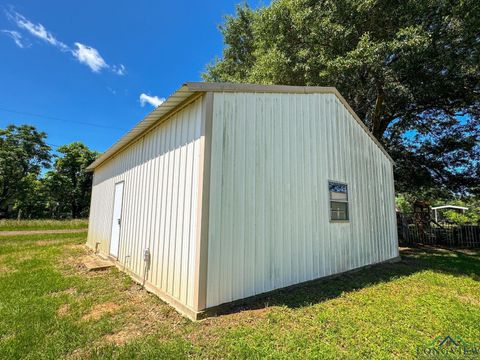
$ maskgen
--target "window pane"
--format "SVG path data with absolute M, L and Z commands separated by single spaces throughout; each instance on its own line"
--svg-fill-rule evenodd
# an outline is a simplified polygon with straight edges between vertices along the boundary
M 330 198 L 332 200 L 348 201 L 348 195 L 347 186 L 348 185 L 339 183 L 333 182 L 329 182 L 329 186 Z
M 330 199 L 333 200 L 340 200 L 347 201 L 347 193 L 334 192 L 330 192 Z
M 333 182 L 329 182 L 329 191 L 332 192 L 343 193 L 347 193 L 347 185 L 345 184 Z
M 344 202 L 339 202 L 331 201 L 331 220 L 348 220 L 348 203 Z

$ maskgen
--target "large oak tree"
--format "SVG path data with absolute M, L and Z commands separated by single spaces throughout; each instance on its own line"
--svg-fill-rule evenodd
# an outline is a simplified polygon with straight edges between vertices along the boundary
M 396 162 L 396 184 L 399 191 L 454 193 L 479 193 L 480 63 L 480 3 L 476 0 L 410 0 L 406 1 L 354 0 L 276 0 L 269 6 L 253 10 L 246 5 L 239 6 L 235 15 L 227 17 L 221 29 L 226 46 L 221 57 L 207 67 L 204 77 L 206 81 L 248 82 L 265 84 L 336 86 L 372 132 L 386 147 Z

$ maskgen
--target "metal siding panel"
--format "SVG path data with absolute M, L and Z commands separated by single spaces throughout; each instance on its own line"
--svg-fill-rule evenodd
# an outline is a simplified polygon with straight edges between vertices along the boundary
M 270 94 L 214 93 L 209 232 L 209 250 L 207 276 L 207 307 L 212 306 L 323 276 L 332 274 L 394 257 L 396 240 L 391 238 L 395 233 L 393 222 L 393 181 L 390 162 L 334 94 Z M 350 223 L 333 223 L 329 221 L 328 179 L 348 183 Z
M 157 286 L 157 280 L 158 276 L 157 271 L 157 265 L 159 261 L 159 241 L 155 240 L 159 238 L 158 234 L 159 226 L 160 197 L 159 199 L 160 189 L 160 184 L 157 179 L 159 179 L 159 173 L 161 156 L 155 156 L 153 170 L 151 176 L 151 180 L 153 188 L 153 196 L 151 210 L 151 223 L 150 227 L 151 231 L 150 240 L 150 245 L 152 261 L 150 268 L 149 275 L 149 281 L 155 286 Z M 161 139 L 162 131 L 155 137 L 154 150 L 154 154 L 161 154 Z
M 235 148 L 233 165 L 234 163 L 234 204 L 236 205 L 233 210 L 233 223 L 232 244 L 234 255 L 232 260 L 235 271 L 232 272 L 232 284 L 236 284 L 232 289 L 232 298 L 243 298 L 244 279 L 245 235 L 244 237 L 245 229 L 245 162 L 245 94 L 239 94 L 235 99 L 235 108 L 237 111 L 236 117 L 232 124 L 234 131 L 234 138 Z
M 168 220 L 166 225 L 168 229 L 168 235 L 166 238 L 168 241 L 168 251 L 166 259 L 167 267 L 167 281 L 166 286 L 167 292 L 173 294 L 173 289 L 175 258 L 175 241 L 176 229 L 175 225 L 176 215 L 177 187 L 178 180 L 177 169 L 178 165 L 177 164 L 178 150 L 176 146 L 174 146 L 178 141 L 178 133 L 179 121 L 174 123 L 171 135 L 171 141 L 174 148 L 169 151 L 170 161 L 169 176 L 168 180 L 170 185 L 169 187 L 168 210 Z
M 322 191 L 323 187 L 327 186 L 325 179 L 327 178 L 328 170 L 328 150 L 327 141 L 328 137 L 327 126 L 327 110 L 326 97 L 318 97 L 320 116 L 317 121 L 319 122 L 319 141 L 317 141 L 318 151 L 320 158 L 319 163 L 321 171 L 319 178 L 317 180 L 317 190 L 319 194 L 319 212 L 320 224 L 322 231 L 321 235 L 323 240 L 322 247 L 323 271 L 322 275 L 325 276 L 331 273 L 330 238 L 330 229 L 328 225 L 329 218 L 328 217 L 329 213 L 327 195 L 328 197 L 328 192 Z
M 327 186 L 327 180 L 338 180 L 337 169 L 337 152 L 336 145 L 338 144 L 336 132 L 336 120 L 335 105 L 331 96 L 326 96 L 327 104 L 327 135 L 328 133 L 327 142 L 328 156 L 326 160 L 329 165 L 326 178 L 323 186 Z M 338 250 L 337 243 L 338 245 L 337 237 L 338 227 L 333 227 L 328 225 L 329 233 L 329 244 L 330 246 L 329 253 L 331 261 L 331 273 L 338 273 L 337 262 Z M 329 219 L 329 214 L 326 215 Z
M 293 273 L 293 281 L 297 282 L 301 281 L 302 265 L 300 261 L 299 250 L 301 239 L 301 232 L 299 225 L 298 217 L 301 216 L 298 207 L 298 198 L 300 177 L 298 176 L 299 172 L 298 156 L 298 128 L 296 125 L 297 115 L 299 110 L 297 98 L 292 96 L 292 111 L 293 109 L 290 125 L 290 131 L 292 142 L 290 158 L 293 173 L 298 175 L 296 176 L 289 176 L 292 182 L 292 211 L 290 219 L 291 219 L 293 228 L 292 237 L 298 239 L 297 241 L 292 241 Z M 267 182 L 266 187 L 267 188 L 271 187 Z
M 186 163 L 186 147 L 188 119 L 190 114 L 191 109 L 189 108 L 185 113 L 181 123 L 179 135 L 181 147 L 178 150 L 179 154 L 178 171 L 179 177 L 177 182 L 178 184 L 178 199 L 176 202 L 177 206 L 177 210 L 175 226 L 176 230 L 175 244 L 176 244 L 175 250 L 176 258 L 174 273 L 174 295 L 176 298 L 180 298 L 182 278 L 181 270 L 183 254 L 183 239 L 184 225 L 185 187 L 186 177 L 185 179 Z
M 197 222 L 201 223 L 202 219 L 197 217 L 197 210 L 201 203 L 200 196 L 200 189 L 198 185 L 200 180 L 201 152 L 200 141 L 191 141 L 192 153 L 192 188 L 190 214 L 190 239 L 194 238 L 197 231 Z M 196 274 L 195 260 L 197 256 L 197 251 L 202 250 L 196 246 L 198 245 L 196 241 L 189 241 L 188 271 L 189 285 L 187 288 L 187 304 L 194 304 L 196 299 L 194 299 L 194 293 Z M 202 121 L 195 121 L 193 123 L 193 128 L 192 139 L 197 139 L 201 137 L 202 133 Z M 195 119 L 202 117 L 205 109 L 198 107 Z
M 222 288 L 224 291 L 220 294 L 222 297 L 222 302 L 232 301 L 232 277 L 233 261 L 235 256 L 233 244 L 234 232 L 233 224 L 234 220 L 234 196 L 235 192 L 234 183 L 234 161 L 235 151 L 234 115 L 232 114 L 233 104 L 227 101 L 224 105 L 224 136 L 223 141 L 224 149 L 224 155 L 222 167 L 222 173 L 226 175 L 225 181 L 222 187 L 223 194 L 222 199 L 222 254 L 225 255 L 221 257 L 222 265 L 220 269 L 222 276 Z
M 246 98 L 244 102 L 245 110 L 245 173 L 251 175 L 245 178 L 245 227 L 244 268 L 244 272 L 243 287 L 246 294 L 255 292 L 256 277 L 255 258 L 255 237 L 256 233 L 255 224 L 256 211 L 255 182 L 256 159 L 255 154 L 256 141 L 255 126 L 255 106 L 248 106 L 248 104 L 255 104 L 255 94 L 245 94 Z
M 306 215 L 304 209 L 305 199 L 304 201 L 305 181 L 305 177 L 304 170 L 305 166 L 304 153 L 304 139 L 303 128 L 305 117 L 303 103 L 304 96 L 295 98 L 297 101 L 297 108 L 298 110 L 295 121 L 297 130 L 296 132 L 297 158 L 298 171 L 297 176 L 298 180 L 297 195 L 297 222 L 299 231 L 298 236 L 299 236 L 298 249 L 297 248 L 300 268 L 300 274 L 299 281 L 301 282 L 307 279 L 306 253 L 305 255 L 306 247 L 305 228 L 302 223 Z M 275 199 L 275 194 L 272 194 L 272 199 Z
M 131 262 L 131 270 L 135 273 L 141 275 L 137 269 L 137 258 L 138 242 L 139 226 L 141 215 L 139 211 L 140 195 L 140 191 L 142 188 L 142 164 L 143 142 L 143 138 L 140 139 L 136 154 L 136 160 L 137 168 L 134 172 L 135 176 L 134 180 L 135 186 L 131 188 L 130 183 L 128 186 L 133 192 L 134 199 L 135 199 L 133 208 L 132 209 L 133 212 L 139 215 L 137 219 L 130 219 L 133 233 L 132 232 L 132 237 L 127 240 L 131 242 L 131 257 L 129 261 Z
M 199 98 L 148 133 L 142 138 L 95 170 L 92 194 L 92 202 L 89 228 L 88 245 L 93 246 L 99 241 L 101 253 L 107 254 L 109 246 L 114 183 L 125 180 L 122 225 L 120 240 L 119 262 L 141 278 L 144 274 L 143 250 L 147 247 L 151 250 L 151 264 L 147 279 L 153 286 L 172 296 L 186 306 L 193 307 L 194 274 L 192 271 L 195 247 L 196 212 L 198 204 L 199 147 L 202 99 Z
M 291 130 L 292 122 L 290 121 L 293 113 L 293 106 L 292 99 L 288 99 L 287 101 L 282 101 L 284 107 L 283 112 L 283 126 L 282 130 L 283 134 L 283 161 L 282 178 L 284 182 L 283 209 L 283 214 L 284 218 L 292 218 L 292 207 L 293 209 L 292 198 L 293 184 L 290 176 L 288 176 L 290 170 L 293 165 L 291 159 L 292 155 L 291 151 L 292 147 L 290 134 Z M 283 242 L 284 250 L 285 282 L 288 283 L 293 283 L 294 279 L 293 278 L 294 275 L 293 270 L 295 265 L 293 262 L 294 259 L 292 255 L 293 251 L 293 246 L 292 242 L 287 240 L 294 236 L 294 227 L 292 221 L 288 221 L 283 223 Z
M 281 96 L 276 96 L 274 108 L 276 111 L 275 117 L 276 121 L 276 130 L 274 135 L 275 143 L 275 165 L 276 169 L 275 174 L 275 193 L 282 192 L 283 196 L 276 198 L 275 211 L 275 228 L 276 232 L 275 239 L 279 245 L 274 247 L 276 251 L 275 261 L 279 270 L 277 279 L 280 284 L 277 286 L 282 286 L 287 280 L 287 261 L 288 259 L 285 248 L 286 248 L 285 229 L 283 220 L 285 209 L 285 193 L 282 184 L 284 166 L 283 161 L 285 157 L 283 138 L 285 123 L 285 104 L 282 100 Z
M 316 125 L 315 140 L 314 142 L 315 146 L 316 164 L 318 168 L 317 172 L 317 176 L 314 183 L 316 187 L 317 200 L 316 213 L 316 218 L 318 222 L 318 250 L 320 254 L 319 262 L 319 275 L 324 277 L 327 272 L 327 266 L 326 262 L 328 258 L 326 255 L 326 251 L 327 247 L 326 240 L 327 219 L 323 216 L 325 213 L 326 200 L 323 194 L 325 193 L 319 190 L 324 186 L 325 168 L 326 163 L 325 158 L 326 135 L 325 132 L 325 114 L 324 97 L 316 97 L 316 111 L 317 117 L 313 120 Z
M 170 246 L 170 221 L 172 212 L 171 207 L 172 183 L 172 177 L 173 153 L 172 149 L 174 141 L 172 139 L 174 139 L 176 123 L 174 122 L 168 122 L 168 131 L 166 131 L 166 141 L 167 147 L 165 155 L 165 176 L 162 182 L 162 186 L 165 188 L 162 206 L 164 206 L 163 223 L 163 235 L 164 239 L 162 256 L 161 287 L 163 289 L 167 289 L 168 285 L 168 272 L 170 261 L 169 262 Z
M 182 279 L 188 278 L 189 274 L 189 267 L 191 244 L 189 241 L 192 235 L 192 230 L 190 226 L 192 218 L 191 219 L 193 180 L 193 145 L 188 139 L 194 136 L 194 123 L 193 119 L 199 116 L 199 114 L 193 113 L 188 120 L 186 125 L 185 161 L 185 168 L 184 173 L 185 183 L 183 207 L 182 242 L 182 249 L 181 278 Z M 181 281 L 180 298 L 187 299 L 188 297 L 188 291 L 187 282 Z M 183 261 L 184 258 L 188 261 Z
M 318 99 L 314 96 L 309 96 L 309 105 L 311 113 L 309 120 L 309 136 L 310 144 L 309 153 L 311 157 L 311 173 L 310 186 L 313 191 L 310 195 L 311 205 L 312 227 L 310 237 L 311 235 L 311 250 L 313 273 L 315 277 L 320 277 L 321 251 L 320 245 L 322 240 L 319 228 L 319 215 L 318 208 L 319 204 L 318 199 L 318 189 L 316 186 L 316 182 L 319 176 L 318 173 L 318 163 L 317 150 L 315 145 L 317 141 L 317 129 L 318 121 L 315 121 L 319 118 L 318 107 Z
M 264 152 L 264 138 L 267 124 L 263 121 L 254 121 L 258 114 L 263 114 L 264 108 L 264 95 L 257 95 L 249 99 L 253 106 L 249 106 L 250 109 L 255 109 L 255 113 L 249 113 L 249 119 L 255 123 L 255 146 L 254 150 L 255 154 L 255 230 L 255 244 L 254 263 L 255 270 L 254 293 L 259 293 L 264 292 L 265 286 L 265 281 L 266 273 L 264 265 L 265 243 L 265 177 L 266 169 Z

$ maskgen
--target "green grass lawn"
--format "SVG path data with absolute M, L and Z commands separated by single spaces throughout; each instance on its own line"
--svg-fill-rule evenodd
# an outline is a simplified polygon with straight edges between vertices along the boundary
M 80 265 L 80 259 L 87 253 L 83 245 L 86 233 L 25 235 L 0 238 L 0 359 L 46 359 L 69 358 L 78 359 L 129 358 L 263 358 L 280 359 L 333 358 L 343 359 L 416 358 L 416 347 L 429 343 L 438 336 L 460 336 L 466 341 L 480 343 L 480 252 L 409 249 L 402 251 L 403 262 L 377 266 L 329 280 L 319 281 L 292 291 L 279 291 L 265 299 L 250 302 L 223 315 L 194 323 L 182 317 L 155 296 L 147 293 L 116 269 L 88 274 Z
M 33 230 L 46 230 L 69 229 L 83 229 L 88 227 L 88 219 L 81 219 L 59 220 L 10 220 L 0 219 L 0 231 L 10 231 Z

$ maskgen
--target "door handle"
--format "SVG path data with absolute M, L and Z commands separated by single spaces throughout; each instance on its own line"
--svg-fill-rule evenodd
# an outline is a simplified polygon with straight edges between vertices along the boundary
M 119 226 L 121 223 L 121 219 L 119 218 L 117 220 Z

